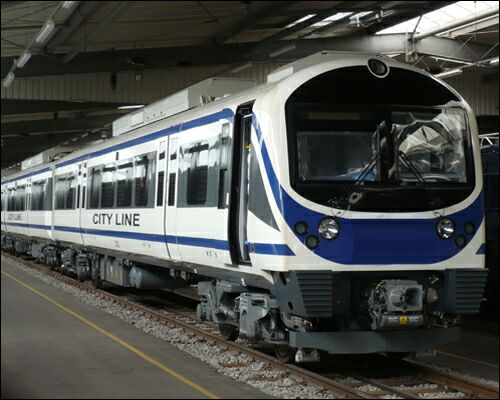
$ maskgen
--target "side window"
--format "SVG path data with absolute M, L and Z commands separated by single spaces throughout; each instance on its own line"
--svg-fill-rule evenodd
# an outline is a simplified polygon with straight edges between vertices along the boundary
M 219 169 L 218 190 L 218 203 L 217 205 L 219 209 L 224 209 L 226 206 L 226 200 L 228 195 L 229 189 L 228 167 L 229 163 L 230 151 L 231 146 L 229 134 L 230 128 L 229 122 L 222 125 L 222 129 L 220 139 Z
M 18 186 L 16 190 L 16 201 L 15 210 L 18 211 L 24 211 L 25 209 L 25 186 Z
M 252 213 L 263 222 L 273 228 L 278 230 L 278 227 L 272 212 L 266 192 L 257 158 L 254 146 L 252 146 L 250 153 L 249 180 L 248 209 Z
M 104 167 L 102 171 L 101 190 L 101 208 L 110 208 L 114 206 L 115 180 L 115 171 L 116 169 L 114 164 L 109 164 Z
M 42 208 L 46 211 L 52 210 L 52 201 L 53 187 L 52 178 L 49 178 L 45 186 L 44 193 L 44 200 L 43 204 L 44 208 Z
M 158 168 L 158 172 L 157 193 L 156 206 L 162 206 L 163 204 L 164 181 L 165 177 L 165 142 L 160 142 L 160 150 Z
M 189 165 L 187 171 L 187 188 L 186 203 L 189 205 L 204 205 L 207 200 L 208 172 L 208 161 L 209 149 L 208 142 L 200 142 L 190 147 L 184 155 L 185 159 Z
M 137 207 L 151 207 L 154 203 L 155 177 L 155 164 L 156 152 L 152 152 L 141 156 L 135 157 L 134 162 L 134 205 Z
M 119 163 L 116 171 L 117 191 L 117 207 L 130 207 L 132 202 L 132 184 L 133 162 L 127 159 L 126 161 Z
M 177 170 L 177 138 L 171 140 L 170 144 L 169 153 L 169 157 L 168 161 L 169 165 L 168 169 L 169 173 L 168 182 L 168 206 L 172 206 L 175 205 L 175 193 Z
M 76 176 L 72 174 L 67 176 L 67 187 L 65 203 L 65 209 L 74 209 L 75 207 L 76 185 Z
M 65 193 L 65 191 L 67 187 L 66 182 L 66 178 L 64 177 L 56 177 L 56 209 L 64 209 Z
M 43 187 L 45 183 L 45 181 L 40 181 L 38 182 L 33 182 L 31 188 L 31 210 L 35 211 L 39 211 L 44 209 L 44 204 Z
M 101 171 L 102 167 L 101 166 L 97 167 L 91 168 L 88 174 L 89 178 L 88 187 L 89 188 L 88 193 L 89 198 L 88 201 L 89 208 L 98 208 L 99 204 L 101 184 Z
M 56 206 L 55 208 L 60 210 L 67 209 L 75 209 L 76 182 L 75 175 L 71 173 L 56 177 Z
M 14 211 L 14 193 L 14 189 L 10 188 L 12 189 L 8 189 L 7 209 L 7 211 Z

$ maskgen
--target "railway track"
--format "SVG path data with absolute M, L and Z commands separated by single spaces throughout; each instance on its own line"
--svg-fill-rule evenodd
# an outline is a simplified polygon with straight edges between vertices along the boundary
M 239 343 L 227 341 L 218 335 L 217 325 L 209 322 L 199 321 L 191 307 L 176 303 L 171 296 L 156 295 L 151 292 L 145 296 L 133 292 L 116 290 L 117 293 L 95 288 L 89 284 L 80 282 L 75 279 L 52 271 L 47 267 L 24 257 L 17 257 L 2 251 L 2 255 L 25 266 L 43 273 L 65 283 L 99 296 L 123 307 L 140 313 L 159 322 L 182 329 L 185 333 L 209 344 L 217 345 L 224 351 L 247 355 L 253 361 L 261 361 L 267 366 L 299 380 L 320 387 L 338 397 L 371 399 L 390 398 L 412 399 L 417 398 L 476 398 L 499 399 L 498 389 L 468 379 L 443 372 L 408 361 L 402 361 L 400 367 L 405 368 L 409 371 L 401 376 L 401 371 L 380 371 L 375 378 L 364 372 L 352 372 L 356 367 L 349 367 L 350 372 L 332 373 L 324 368 L 304 367 L 291 364 L 284 364 L 271 355 L 252 347 L 250 342 L 244 340 Z M 228 365 L 223 367 L 234 368 L 239 365 Z

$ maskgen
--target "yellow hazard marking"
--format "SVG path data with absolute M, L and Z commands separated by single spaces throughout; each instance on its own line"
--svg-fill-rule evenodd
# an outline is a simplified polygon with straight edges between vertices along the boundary
M 406 316 L 401 316 L 400 315 L 399 320 L 400 325 L 406 325 L 408 322 L 408 317 Z
M 479 364 L 498 369 L 499 365 L 486 362 L 469 358 L 467 357 L 441 351 L 436 351 L 437 354 L 441 354 L 446 356 L 455 358 Z
M 64 306 L 51 298 L 11 275 L 3 271 L 0 272 L 4 275 L 38 295 L 61 309 L 71 315 L 98 332 L 114 341 L 158 368 L 169 375 L 179 380 L 205 396 L 212 399 L 219 399 L 219 397 L 206 389 L 188 379 L 179 373 L 168 367 L 159 361 L 147 355 L 132 345 L 121 339 L 90 321 L 76 312 Z

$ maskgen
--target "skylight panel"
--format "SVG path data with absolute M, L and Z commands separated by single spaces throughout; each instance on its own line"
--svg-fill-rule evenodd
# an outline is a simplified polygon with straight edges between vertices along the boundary
M 285 28 L 288 28 L 296 25 L 311 18 L 315 16 L 317 14 L 309 14 L 287 25 Z
M 341 13 L 336 13 L 312 25 L 312 27 L 321 27 L 352 14 L 351 12 L 339 12 Z
M 498 1 L 460 1 L 436 10 L 432 11 L 423 15 L 421 20 L 417 28 L 416 33 L 428 31 L 436 28 L 437 27 L 446 25 L 454 21 L 466 18 L 472 16 L 476 13 L 495 7 L 498 7 Z M 377 34 L 412 33 L 420 17 L 415 18 L 377 32 Z

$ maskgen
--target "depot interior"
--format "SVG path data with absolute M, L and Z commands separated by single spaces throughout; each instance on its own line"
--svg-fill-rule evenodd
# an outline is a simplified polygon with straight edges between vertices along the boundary
M 476 114 L 482 146 L 498 145 L 498 2 L 494 1 L 214 1 L 143 1 L 139 2 L 119 1 L 2 1 L 1 86 L 1 178 L 22 170 L 24 161 L 43 153 L 53 160 L 84 146 L 112 138 L 112 122 L 123 115 L 210 77 L 241 77 L 265 83 L 269 73 L 288 63 L 323 50 L 365 52 L 382 54 L 422 69 L 445 81 L 462 95 Z M 498 330 L 497 325 L 490 327 L 491 315 L 498 310 L 498 294 L 484 302 L 482 317 L 473 319 L 472 324 L 483 323 L 486 329 Z M 496 229 L 488 232 L 498 240 L 498 186 L 496 186 L 496 203 L 487 203 L 487 211 L 496 212 Z M 489 268 L 496 270 L 498 257 L 488 257 Z M 498 151 L 496 175 L 487 178 L 498 185 Z

